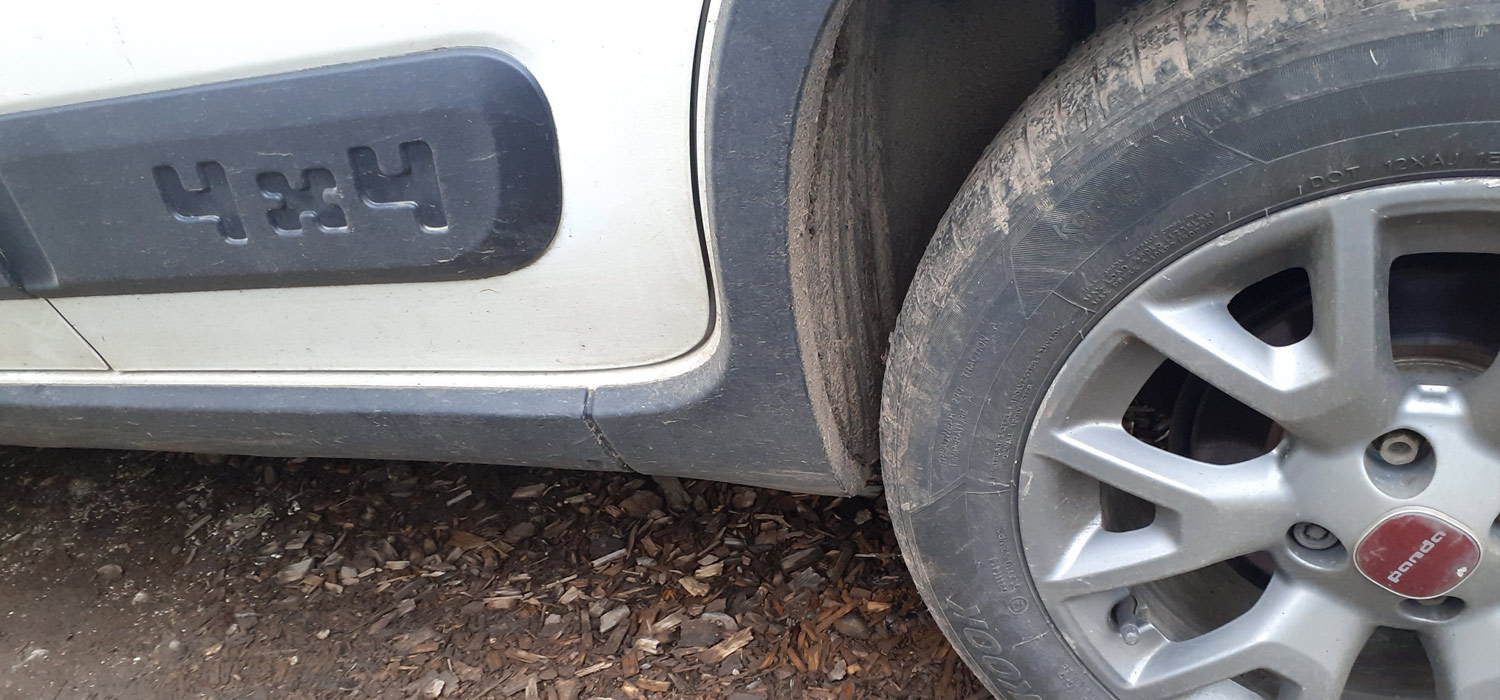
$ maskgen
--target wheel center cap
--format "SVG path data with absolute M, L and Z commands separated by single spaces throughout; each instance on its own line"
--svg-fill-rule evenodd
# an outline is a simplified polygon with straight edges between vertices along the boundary
M 1392 513 L 1380 521 L 1361 539 L 1355 552 L 1356 566 L 1363 575 L 1379 586 L 1406 598 L 1427 599 L 1443 596 L 1458 586 L 1477 569 L 1481 556 L 1480 544 L 1465 529 L 1439 513 L 1417 508 Z

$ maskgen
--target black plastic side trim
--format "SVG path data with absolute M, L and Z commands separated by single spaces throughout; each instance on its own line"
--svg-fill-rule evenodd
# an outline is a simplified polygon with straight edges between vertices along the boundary
M 713 360 L 695 373 L 652 385 L 603 387 L 595 391 L 593 416 L 625 463 L 638 472 L 737 482 L 804 492 L 852 494 L 866 489 L 862 476 L 844 473 L 831 462 L 829 446 L 814 414 L 796 332 L 787 249 L 790 157 L 799 101 L 816 46 L 839 0 L 725 0 L 721 4 L 710 67 L 708 109 L 705 207 L 716 248 L 723 318 L 722 340 Z
M 44 297 L 264 287 L 448 280 L 501 275 L 529 264 L 544 252 L 556 235 L 562 199 L 555 127 L 543 91 L 521 64 L 499 52 L 475 49 L 452 49 L 0 116 L 0 246 L 25 291 Z
M 612 457 L 603 452 L 583 420 L 585 389 L 528 390 L 307 388 L 232 386 L 10 386 L 0 386 L 0 442 L 27 446 L 165 450 L 287 456 L 466 461 L 615 471 L 621 468 Z

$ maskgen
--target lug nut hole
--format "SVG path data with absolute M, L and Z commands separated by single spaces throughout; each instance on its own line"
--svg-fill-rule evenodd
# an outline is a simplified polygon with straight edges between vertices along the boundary
M 1397 429 L 1380 436 L 1370 443 L 1364 457 L 1365 470 L 1374 486 L 1384 493 L 1394 498 L 1407 499 L 1414 498 L 1424 491 L 1431 482 L 1437 465 L 1433 446 L 1418 432 L 1408 429 Z
M 1300 546 L 1310 550 L 1321 551 L 1327 550 L 1339 545 L 1339 539 L 1325 528 L 1315 523 L 1303 522 L 1292 527 L 1290 533 L 1293 540 Z
M 1394 466 L 1405 466 L 1416 462 L 1422 454 L 1426 445 L 1425 439 L 1419 434 L 1412 430 L 1398 429 L 1385 434 L 1376 440 L 1372 446 L 1379 458 L 1387 464 Z
M 1452 596 L 1445 596 L 1437 599 L 1421 600 L 1405 600 L 1400 603 L 1400 610 L 1403 615 L 1413 619 L 1428 622 L 1443 622 L 1457 617 L 1465 608 L 1465 604 L 1462 599 Z

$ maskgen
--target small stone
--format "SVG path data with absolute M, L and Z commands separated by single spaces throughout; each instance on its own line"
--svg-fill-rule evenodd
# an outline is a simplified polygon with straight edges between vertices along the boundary
M 845 636 L 853 639 L 868 640 L 871 636 L 871 630 L 861 614 L 857 612 L 852 612 L 835 621 L 832 627 Z
M 599 623 L 599 630 L 601 634 L 607 633 L 617 626 L 629 616 L 630 610 L 627 605 L 621 605 L 600 616 Z
M 179 640 L 173 639 L 156 646 L 153 653 L 159 664 L 179 660 L 185 657 L 187 653 L 187 646 Z
M 50 654 L 50 650 L 43 648 L 35 648 L 30 651 L 20 662 L 12 667 L 12 671 L 18 670 L 34 662 L 46 659 Z
M 309 572 L 314 562 L 313 558 L 309 557 L 284 567 L 277 575 L 277 581 L 284 585 L 292 585 L 301 583 L 303 579 Z
M 319 641 L 326 640 L 331 634 L 331 629 L 326 628 L 319 631 L 314 635 L 316 639 L 321 640 Z
M 296 551 L 304 549 L 312 535 L 311 531 L 301 531 L 294 534 L 292 538 L 283 545 L 283 549 L 290 551 Z
M 620 502 L 619 507 L 629 517 L 639 519 L 647 518 L 655 511 L 659 511 L 663 505 L 662 497 L 651 491 L 642 489 L 634 492 Z
M 76 500 L 82 500 L 94 494 L 97 490 L 97 484 L 92 480 L 84 478 L 74 478 L 69 481 L 68 486 L 70 495 Z
M 535 524 L 529 521 L 523 521 L 506 530 L 502 537 L 505 542 L 512 544 L 517 544 L 530 538 L 536 534 L 537 528 Z
M 734 618 L 727 614 L 722 612 L 705 612 L 698 618 L 701 620 L 712 622 L 728 633 L 733 633 L 738 631 L 739 627 Z
M 755 489 L 741 488 L 735 490 L 732 497 L 732 504 L 734 508 L 741 510 L 746 510 L 754 507 L 758 499 L 758 493 Z
M 678 647 L 710 647 L 720 642 L 723 637 L 723 627 L 711 620 L 700 619 L 683 622 L 679 628 Z
M 123 569 L 119 565 L 113 564 L 107 564 L 98 568 L 96 572 L 99 580 L 104 583 L 108 584 L 120 579 L 123 575 Z
M 421 691 L 421 696 L 428 700 L 432 700 L 442 695 L 447 681 L 440 678 L 433 678 L 422 686 Z
M 259 617 L 257 613 L 253 611 L 244 611 L 235 613 L 234 617 L 234 621 L 241 631 L 248 632 L 252 630 L 258 625 Z
M 131 604 L 134 605 L 142 605 L 151 603 L 153 601 L 153 597 L 148 592 L 142 591 L 137 593 L 132 597 Z
M 626 541 L 616 536 L 607 534 L 590 538 L 588 544 L 588 556 L 589 560 L 595 560 L 626 548 Z
M 575 679 L 558 680 L 553 687 L 558 697 L 558 700 L 577 700 L 580 690 L 581 682 Z
M 829 680 L 836 682 L 844 680 L 847 676 L 847 663 L 842 659 L 838 659 L 835 663 L 834 667 L 829 671 L 828 676 Z

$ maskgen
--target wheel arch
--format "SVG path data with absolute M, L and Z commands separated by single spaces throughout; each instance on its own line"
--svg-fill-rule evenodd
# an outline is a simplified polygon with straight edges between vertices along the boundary
M 795 122 L 788 176 L 787 251 L 797 336 L 813 408 L 826 440 L 859 464 L 870 465 L 878 459 L 879 394 L 888 339 L 917 266 L 943 214 L 987 145 L 1078 39 L 1092 31 L 1096 20 L 1117 14 L 1122 3 L 1087 0 L 1049 0 L 1001 4 L 986 0 L 844 0 L 832 3 L 803 85 Z

